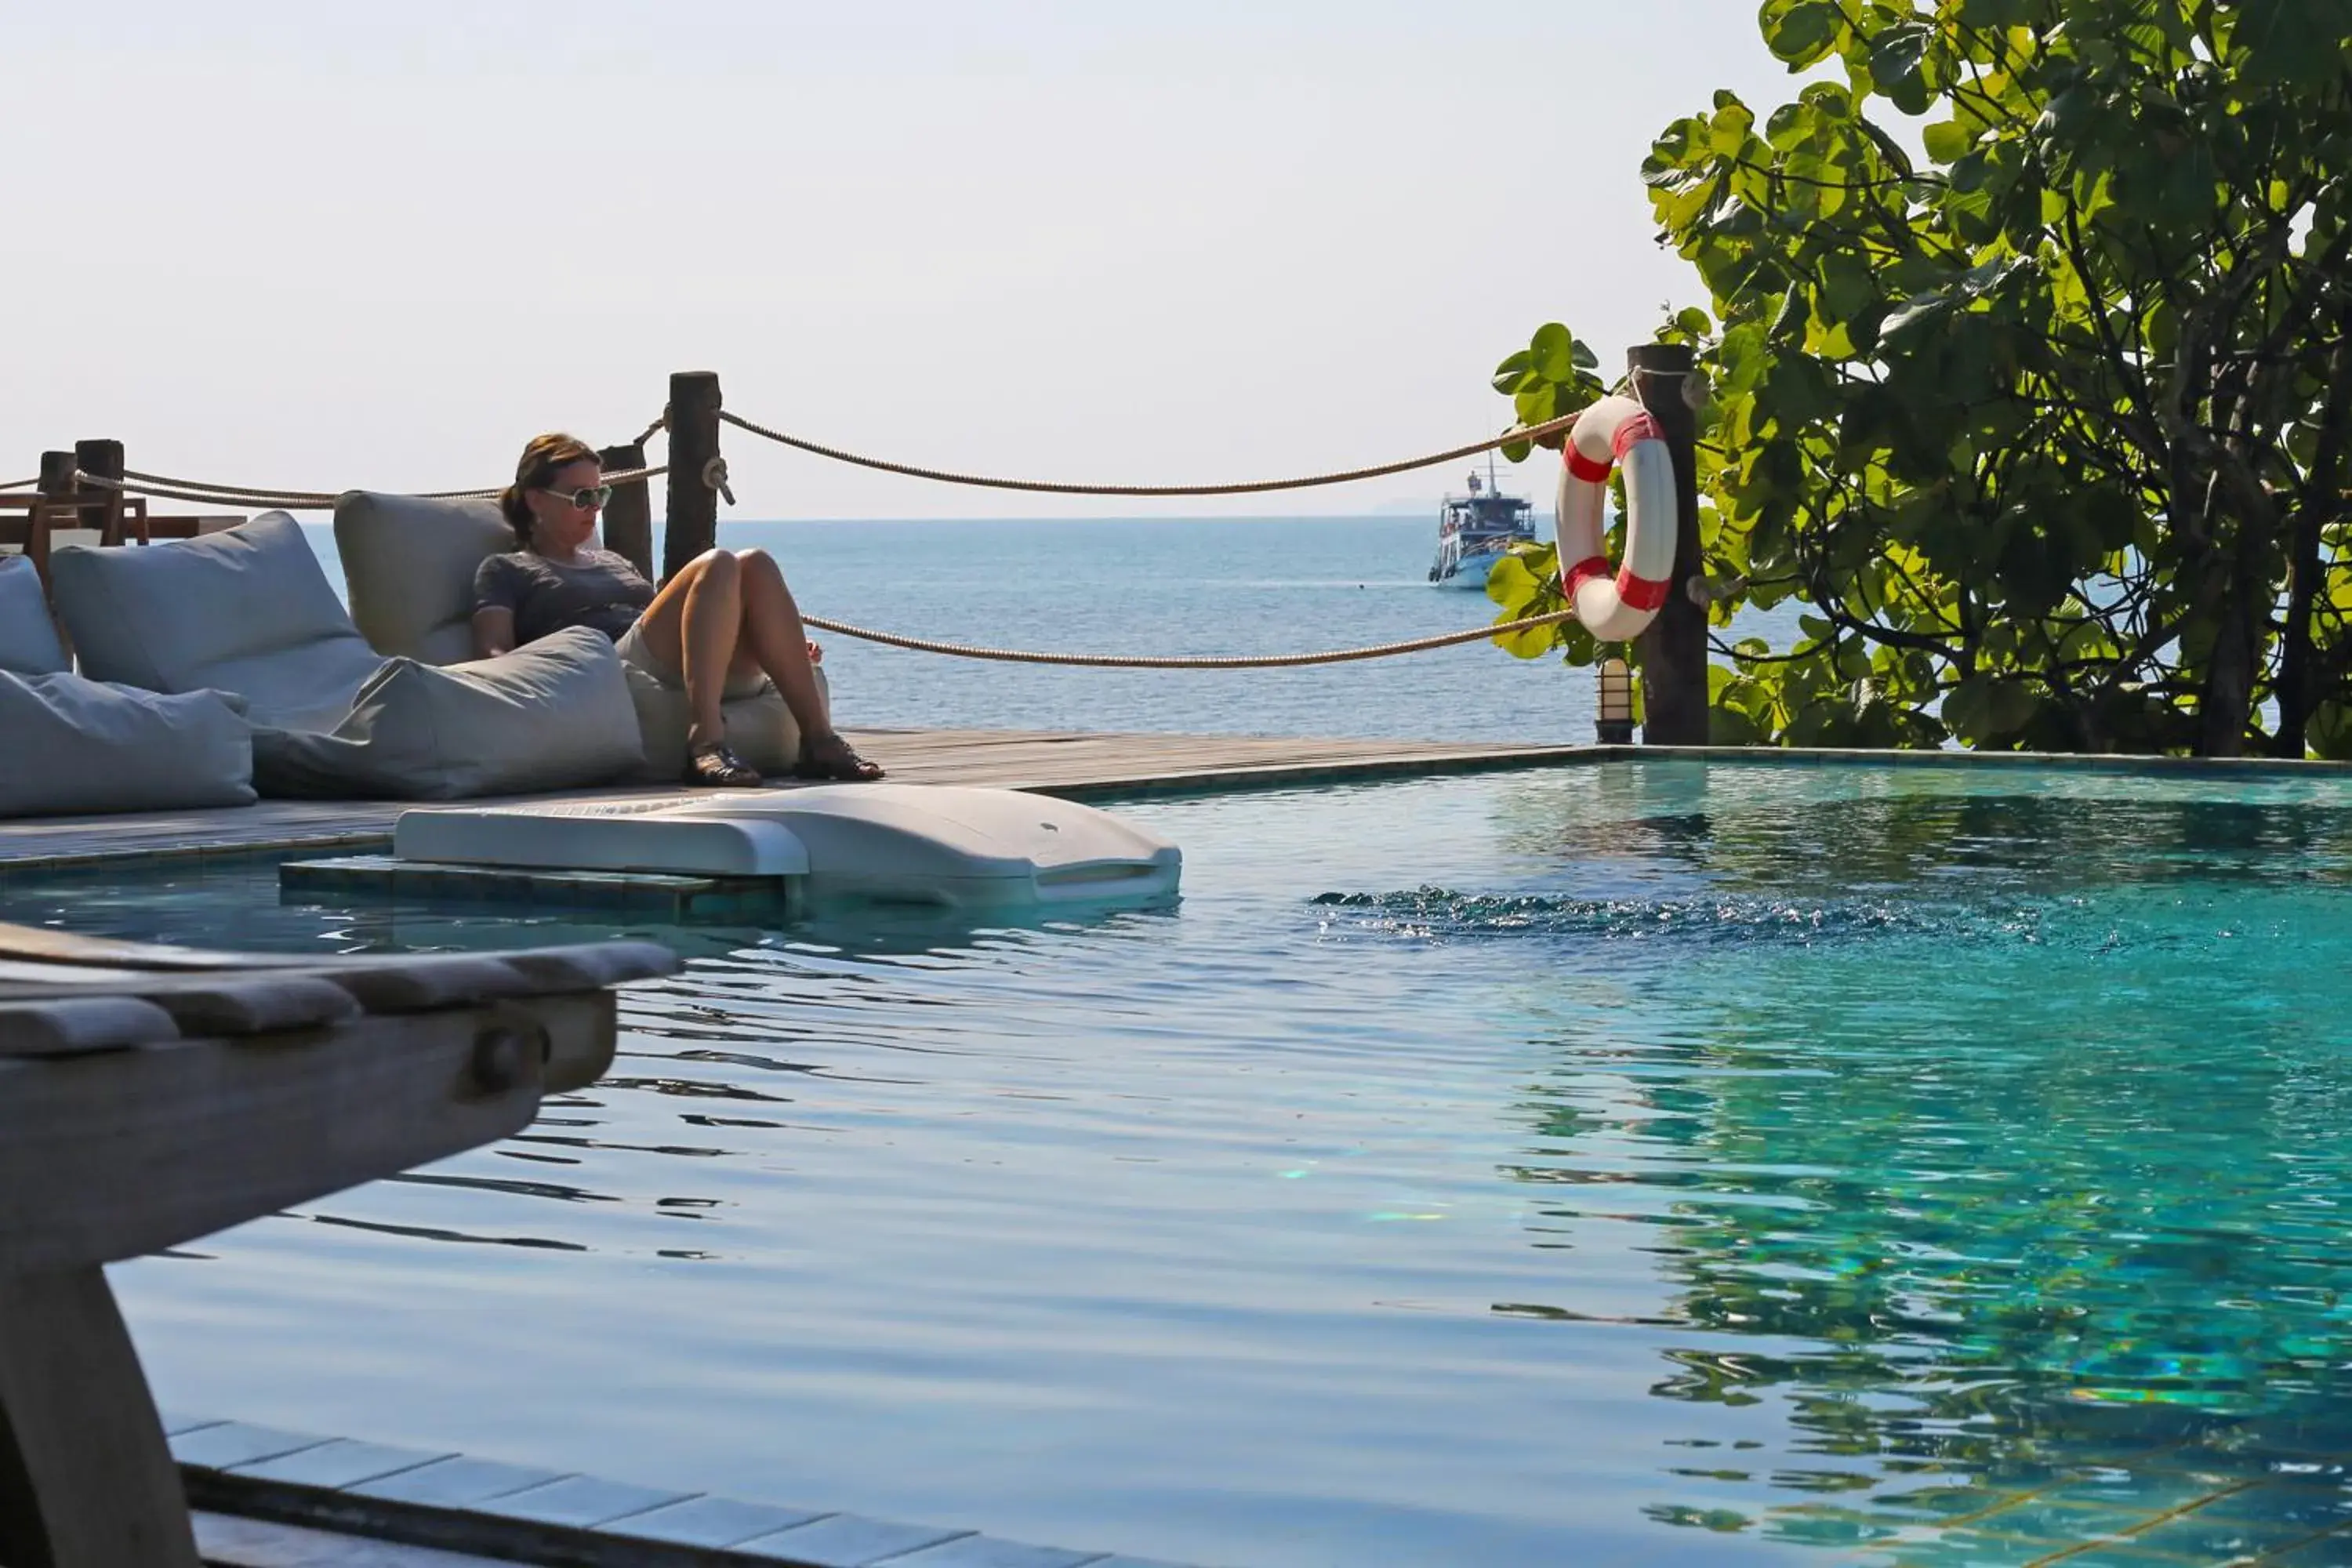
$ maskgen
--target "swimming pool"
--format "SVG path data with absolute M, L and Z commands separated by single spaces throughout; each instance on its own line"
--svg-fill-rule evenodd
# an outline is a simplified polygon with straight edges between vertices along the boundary
M 628 992 L 614 1070 L 511 1142 L 115 1271 L 128 1316 L 166 1405 L 322 1431 L 1214 1564 L 2034 1561 L 2122 1531 L 2071 1562 L 2351 1561 L 2352 1367 L 2352 1064 L 2340 978 L 2352 971 L 2352 781 L 1657 762 L 1122 805 L 1187 850 L 1187 899 L 1175 912 L 984 931 L 877 917 L 780 931 L 653 929 L 689 955 L 686 974 Z M 0 917 L 212 945 L 434 947 L 586 938 L 623 929 L 369 907 L 280 906 L 267 867 L 196 876 L 7 881 Z

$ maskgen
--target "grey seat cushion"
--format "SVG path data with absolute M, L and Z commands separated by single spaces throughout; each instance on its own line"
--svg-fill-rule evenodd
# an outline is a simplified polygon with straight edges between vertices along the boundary
M 383 662 L 352 624 L 291 516 L 272 511 L 224 532 L 140 548 L 58 547 L 52 558 L 53 597 L 86 676 L 168 693 L 216 689 L 243 697 L 257 725 L 280 729 L 331 730 L 349 711 L 354 696 Z
M 30 675 L 54 674 L 70 669 L 70 661 L 56 633 L 37 573 L 30 562 L 14 555 L 0 557 L 0 670 Z
M 350 594 L 352 618 L 377 652 L 440 666 L 466 661 L 475 657 L 470 623 L 476 571 L 485 558 L 516 549 L 515 536 L 493 501 L 457 501 L 353 491 L 337 499 L 332 530 Z
M 5 737 L 8 761 L 0 769 L 0 817 L 241 805 L 253 804 L 253 750 L 248 725 L 231 700 L 215 691 L 166 694 L 102 684 L 67 672 L 27 676 L 0 671 L 0 737 Z
M 254 737 L 256 781 L 265 795 L 438 800 L 547 790 L 598 784 L 630 775 L 641 767 L 643 753 L 627 682 L 612 643 L 592 629 L 573 627 L 494 658 L 440 668 L 406 658 L 390 658 L 356 695 L 347 717 L 328 734 L 263 729 Z

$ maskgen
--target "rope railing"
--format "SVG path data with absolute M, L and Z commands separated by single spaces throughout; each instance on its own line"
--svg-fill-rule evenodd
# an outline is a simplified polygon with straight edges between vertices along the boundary
M 1118 669 L 1221 670 L 1296 668 L 1396 657 L 1497 638 L 1574 619 L 1573 610 L 1564 610 L 1428 637 L 1355 647 L 1268 655 L 1154 656 L 1076 653 L 1003 648 L 911 637 L 804 615 L 808 627 L 884 646 L 988 661 Z M 1281 479 L 1191 485 L 1103 485 L 1003 479 L 938 469 L 862 456 L 790 435 L 722 410 L 717 417 L 749 433 L 794 449 L 878 471 L 959 485 L 1035 493 L 1127 497 L 1200 497 L 1256 494 L 1327 486 L 1412 471 L 1564 432 L 1575 422 L 1570 415 L 1439 452 L 1396 462 Z M 76 483 L 124 493 L 216 504 L 275 507 L 293 510 L 332 509 L 341 493 L 226 485 L 127 469 L 120 479 L 76 470 Z M 474 500 L 496 497 L 501 490 L 491 489 L 413 492 L 419 500 Z M 666 475 L 667 464 L 606 474 L 605 483 L 625 483 Z M 667 425 L 667 410 L 640 436 L 637 446 Z M 27 489 L 39 481 L 26 480 L 0 489 Z
M 1573 612 L 1565 610 L 1435 636 L 1349 648 L 1259 656 L 1162 656 L 1089 654 L 1000 648 L 909 637 L 803 614 L 803 623 L 812 628 L 902 649 L 992 661 L 1068 667 L 1140 669 L 1239 669 L 1294 668 L 1402 656 L 1502 637 L 1572 619 Z M 270 492 L 237 487 L 233 497 L 247 504 L 273 506 L 290 510 L 331 508 L 337 498 L 321 492 Z M 196 500 L 224 499 L 176 488 L 117 479 L 77 469 L 76 481 L 130 493 Z M 667 470 L 659 467 L 606 476 L 613 480 L 649 478 Z M 499 491 L 442 492 L 426 499 L 477 499 L 499 493 Z
M 1569 430 L 1578 416 L 1568 416 L 1437 453 L 1392 463 L 1288 479 L 1199 485 L 1108 485 L 1002 479 L 920 467 L 859 455 L 784 433 L 721 409 L 719 419 L 770 441 L 816 456 L 882 472 L 965 486 L 1035 493 L 1120 497 L 1201 497 L 1256 494 L 1319 487 L 1380 478 L 1435 466 L 1517 443 L 1531 442 Z
M 1388 463 L 1283 479 L 1206 484 L 1120 485 L 1005 479 L 924 467 L 861 455 L 792 435 L 721 409 L 717 417 L 751 434 L 796 450 L 873 470 L 957 485 L 1032 493 L 1135 498 L 1213 497 L 1271 493 L 1360 481 L 1430 468 L 1516 444 L 1534 442 L 1569 430 L 1577 416 L 1570 415 L 1434 453 Z M 128 469 L 118 479 L 79 472 L 79 482 L 133 494 L 200 502 L 269 506 L 291 510 L 331 510 L 341 492 L 234 485 Z M 432 500 L 486 500 L 501 493 L 497 486 L 484 489 L 404 492 Z M 666 464 L 605 475 L 606 483 L 625 483 L 667 474 Z M 668 425 L 667 410 L 636 438 L 638 447 Z M 39 481 L 29 479 L 0 489 L 26 489 Z
M 77 470 L 72 476 L 77 485 L 141 496 L 243 507 L 274 507 L 290 510 L 331 509 L 335 497 L 320 492 L 278 492 L 252 489 L 226 492 L 207 489 L 201 489 L 96 475 L 85 470 Z
M 329 492 L 268 489 L 213 483 L 164 475 L 125 469 L 122 478 L 127 480 L 215 492 L 223 496 L 272 497 L 285 495 L 300 495 L 331 502 L 335 496 Z M 419 499 L 449 500 L 487 499 L 499 493 L 496 488 L 475 489 L 415 492 Z
M 76 470 L 77 483 L 140 496 L 241 507 L 268 507 L 289 510 L 331 510 L 342 492 L 278 490 L 172 479 L 128 471 L 120 479 Z M 430 500 L 491 500 L 502 492 L 499 487 L 480 489 L 402 493 Z M 613 485 L 650 479 L 667 473 L 667 465 L 607 473 L 603 481 Z
M 343 491 L 306 490 L 289 487 L 252 487 L 207 481 L 126 468 L 119 478 L 76 471 L 77 483 L 136 495 L 231 506 L 263 506 L 292 510 L 330 510 Z M 503 486 L 475 489 L 397 492 L 415 499 L 454 500 L 494 499 L 501 493 Z M 603 482 L 614 485 L 652 479 L 668 473 L 666 464 L 605 473 Z M 653 434 L 667 427 L 667 410 L 632 443 L 641 447 Z M 0 491 L 31 489 L 40 482 L 37 478 L 0 487 Z
M 1351 648 L 1261 656 L 1123 656 L 1005 649 L 907 637 L 803 614 L 803 622 L 811 628 L 905 649 L 992 661 L 1087 668 L 1143 669 L 1241 669 L 1290 668 L 1347 662 L 1405 655 L 1502 637 L 1575 618 L 1573 610 L 1565 610 L 1436 636 Z

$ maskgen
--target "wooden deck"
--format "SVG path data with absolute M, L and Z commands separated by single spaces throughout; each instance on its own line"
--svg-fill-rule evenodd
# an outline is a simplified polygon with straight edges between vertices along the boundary
M 849 731 L 853 742 L 901 782 L 992 785 L 1090 799 L 1155 793 L 1237 788 L 1591 761 L 1617 754 L 1614 749 L 1589 747 L 1522 748 L 1491 744 L 963 730 Z M 266 801 L 253 806 L 164 813 L 21 819 L 0 824 L 0 875 L 165 856 L 223 856 L 287 849 L 376 847 L 388 840 L 397 816 L 417 802 Z M 688 793 L 683 786 L 658 785 L 568 792 L 544 798 L 613 799 Z

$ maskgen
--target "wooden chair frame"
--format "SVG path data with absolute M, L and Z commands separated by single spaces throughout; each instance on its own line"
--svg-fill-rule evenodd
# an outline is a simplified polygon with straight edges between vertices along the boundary
M 184 1495 L 152 1398 L 102 1268 L 512 1134 L 532 1121 L 543 1095 L 584 1087 L 610 1066 L 616 1035 L 613 983 L 675 971 L 677 957 L 653 943 L 622 942 L 494 954 L 313 961 L 140 946 L 0 924 L 0 1562 L 11 1568 L 200 1568 Z

